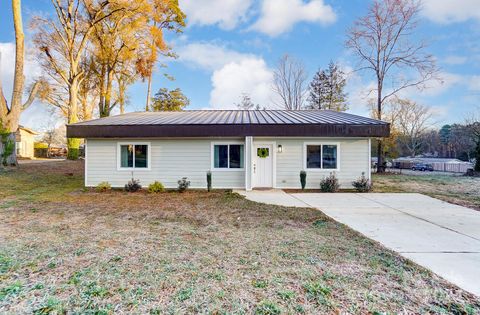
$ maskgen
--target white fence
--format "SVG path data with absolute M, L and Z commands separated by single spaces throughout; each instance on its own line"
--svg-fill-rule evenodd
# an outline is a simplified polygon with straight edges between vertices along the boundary
M 409 169 L 413 167 L 417 163 L 422 163 L 431 165 L 435 171 L 449 172 L 462 173 L 466 173 L 468 169 L 472 169 L 474 164 L 467 162 L 461 162 L 453 161 L 445 162 L 422 160 L 411 161 L 401 160 L 397 160 L 393 162 L 396 167 L 403 169 Z
M 444 162 L 432 162 L 434 163 L 430 163 L 433 167 L 435 171 L 453 172 L 458 173 L 466 173 L 468 168 L 469 169 L 473 168 L 473 164 L 469 163 L 458 163 L 452 162 L 448 163 Z

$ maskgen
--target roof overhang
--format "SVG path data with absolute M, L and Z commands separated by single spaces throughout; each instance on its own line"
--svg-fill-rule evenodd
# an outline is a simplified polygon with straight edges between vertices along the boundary
M 143 124 L 119 125 L 85 125 L 79 124 L 67 125 L 67 137 L 72 138 L 150 138 L 173 137 L 234 137 L 257 136 L 298 137 L 388 137 L 390 133 L 390 125 L 386 123 L 380 124 L 163 124 L 147 125 Z

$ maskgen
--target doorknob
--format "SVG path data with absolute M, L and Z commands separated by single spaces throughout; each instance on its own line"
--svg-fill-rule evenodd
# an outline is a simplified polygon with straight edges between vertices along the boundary
M 254 162 L 253 167 L 253 172 L 256 173 L 256 165 Z

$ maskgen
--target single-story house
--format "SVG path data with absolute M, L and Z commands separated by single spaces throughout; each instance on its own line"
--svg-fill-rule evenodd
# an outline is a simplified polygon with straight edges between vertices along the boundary
M 22 158 L 34 158 L 34 148 L 35 136 L 40 134 L 30 129 L 23 126 L 19 126 L 15 134 L 16 150 L 17 157 Z
M 351 187 L 351 182 L 364 174 L 369 177 L 371 168 L 371 138 L 389 136 L 390 126 L 385 122 L 346 113 L 323 110 L 288 111 L 284 110 L 191 110 L 179 112 L 135 112 L 67 125 L 67 137 L 85 138 L 85 186 L 94 186 L 107 180 L 113 187 L 122 187 L 132 178 L 139 179 L 141 184 L 145 186 L 157 180 L 162 182 L 167 188 L 175 188 L 179 179 L 186 176 L 191 182 L 191 188 L 206 188 L 206 172 L 212 171 L 212 188 L 244 189 L 263 188 L 300 188 L 300 171 L 305 170 L 307 174 L 307 188 L 319 188 L 320 180 L 332 172 L 336 174 L 342 187 Z

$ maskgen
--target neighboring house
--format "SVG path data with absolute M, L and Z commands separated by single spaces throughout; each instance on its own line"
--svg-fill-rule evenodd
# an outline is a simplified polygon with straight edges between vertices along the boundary
M 94 186 L 105 180 L 115 187 L 123 187 L 132 177 L 139 180 L 143 186 L 158 180 L 169 188 L 177 187 L 177 181 L 186 176 L 191 182 L 191 188 L 206 188 L 206 172 L 212 171 L 212 188 L 237 188 L 249 190 L 253 188 L 300 188 L 299 172 L 304 169 L 307 173 L 307 188 L 319 188 L 320 180 L 332 172 L 336 174 L 342 187 L 351 187 L 351 182 L 364 174 L 370 177 L 370 138 L 389 136 L 389 123 L 350 114 L 330 111 L 239 110 L 175 112 L 137 112 L 67 125 L 67 137 L 86 138 L 85 186 Z
M 22 158 L 34 158 L 34 148 L 35 136 L 40 134 L 28 128 L 21 126 L 20 125 L 15 134 L 16 140 L 16 151 L 17 157 Z

